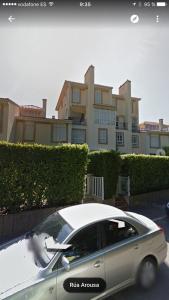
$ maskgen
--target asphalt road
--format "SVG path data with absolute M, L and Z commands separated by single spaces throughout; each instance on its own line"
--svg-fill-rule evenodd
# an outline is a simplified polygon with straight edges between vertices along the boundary
M 164 214 L 163 212 L 162 215 L 156 218 L 152 218 L 152 219 L 156 219 L 156 221 L 164 230 L 166 235 L 166 239 L 168 243 L 168 252 L 167 257 L 164 264 L 162 264 L 158 274 L 158 276 L 156 284 L 151 290 L 147 291 L 146 292 L 141 290 L 137 287 L 136 286 L 130 287 L 109 298 L 108 300 L 160 300 L 158 299 L 165 300 L 169 300 L 169 217 L 165 217 Z

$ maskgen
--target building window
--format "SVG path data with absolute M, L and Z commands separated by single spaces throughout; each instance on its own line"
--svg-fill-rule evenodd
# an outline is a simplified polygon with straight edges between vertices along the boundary
M 103 128 L 99 128 L 98 131 L 98 143 L 101 144 L 108 144 L 108 129 Z
M 133 119 L 132 117 L 132 131 L 138 131 L 138 119 L 134 117 Z
M 94 120 L 95 124 L 104 125 L 114 125 L 115 123 L 115 112 L 111 110 L 99 109 L 94 109 Z
M 75 103 L 80 103 L 80 89 L 78 88 L 73 88 L 72 91 L 72 102 Z
M 116 132 L 116 144 L 119 145 L 124 145 L 124 133 L 122 132 Z
M 0 104 L 0 133 L 2 133 L 3 129 L 3 106 L 4 105 Z
M 66 125 L 53 125 L 52 130 L 52 142 L 67 142 L 67 130 Z
M 86 130 L 84 129 L 74 129 L 76 128 L 72 129 L 72 143 L 77 144 L 82 144 L 86 142 Z
M 126 124 L 124 116 L 117 116 L 116 119 L 116 128 L 122 130 L 127 129 L 127 122 Z
M 160 142 L 159 135 L 150 135 L 150 147 L 153 148 L 160 148 Z
M 24 141 L 31 142 L 33 142 L 35 139 L 35 123 L 33 122 L 25 122 L 24 127 Z
M 138 147 L 139 145 L 139 136 L 137 135 L 132 135 L 132 146 L 134 147 Z
M 95 90 L 95 104 L 102 104 L 102 94 L 101 90 Z

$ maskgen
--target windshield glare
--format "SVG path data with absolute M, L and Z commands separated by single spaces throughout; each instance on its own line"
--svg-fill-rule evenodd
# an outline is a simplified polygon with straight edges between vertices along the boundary
M 34 233 L 37 235 L 44 233 L 48 235 L 48 237 L 53 237 L 56 242 L 62 243 L 67 237 L 70 233 L 71 233 L 72 229 L 68 223 L 61 217 L 59 213 L 55 213 L 51 215 L 40 224 L 36 227 L 35 226 Z
M 47 218 L 32 231 L 31 244 L 31 249 L 33 250 L 36 257 L 36 261 L 37 263 L 37 258 L 41 266 L 46 267 L 47 265 L 51 260 L 55 254 L 57 252 L 54 252 L 48 251 L 46 247 L 45 240 L 50 237 L 53 237 L 54 241 L 57 242 L 62 243 L 68 236 L 72 231 L 72 229 L 70 225 L 62 218 L 58 212 L 51 215 Z

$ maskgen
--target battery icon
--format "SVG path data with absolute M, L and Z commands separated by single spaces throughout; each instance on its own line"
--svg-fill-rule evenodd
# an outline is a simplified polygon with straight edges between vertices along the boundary
M 163 7 L 167 6 L 167 3 L 165 2 L 158 2 L 156 3 L 157 7 Z

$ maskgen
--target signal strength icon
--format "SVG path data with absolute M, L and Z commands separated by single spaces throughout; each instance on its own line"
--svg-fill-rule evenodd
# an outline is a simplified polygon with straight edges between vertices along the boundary
M 50 7 L 54 6 L 54 2 L 50 2 L 48 3 Z
M 137 3 L 135 2 L 131 3 L 134 5 L 132 6 L 136 6 Z

